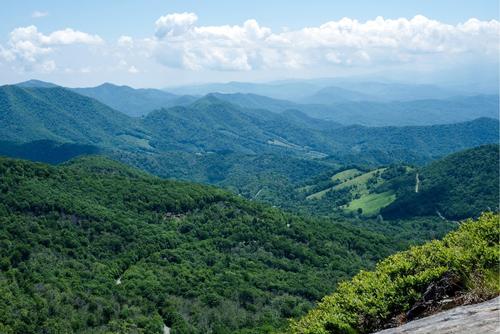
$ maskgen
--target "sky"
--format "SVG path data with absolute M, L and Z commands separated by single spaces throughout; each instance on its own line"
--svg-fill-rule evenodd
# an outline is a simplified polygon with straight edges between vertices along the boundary
M 498 0 L 476 0 L 352 1 L 317 0 L 299 1 L 268 0 L 238 1 L 153 0 L 147 1 L 114 0 L 102 1 L 4 1 L 0 19 L 0 84 L 9 84 L 34 78 L 72 87 L 92 86 L 107 82 L 130 85 L 134 87 L 165 87 L 207 82 L 246 81 L 265 81 L 300 78 L 364 76 L 420 80 L 464 80 L 473 83 L 485 76 L 497 78 L 500 29 Z

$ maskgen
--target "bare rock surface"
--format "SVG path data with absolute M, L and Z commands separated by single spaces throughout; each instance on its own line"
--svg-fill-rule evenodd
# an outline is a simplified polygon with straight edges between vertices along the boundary
M 500 297 L 498 297 L 482 303 L 457 307 L 447 311 L 442 312 L 417 320 L 409 322 L 401 326 L 377 332 L 377 334 L 397 334 L 401 333 L 424 334 L 481 334 L 500 333 Z

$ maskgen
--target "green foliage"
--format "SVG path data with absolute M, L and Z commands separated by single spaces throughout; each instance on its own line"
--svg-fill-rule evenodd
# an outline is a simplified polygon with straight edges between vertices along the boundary
M 59 87 L 53 88 L 24 88 L 8 85 L 0 87 L 0 122 L 2 126 L 0 132 L 3 140 L 17 142 L 27 142 L 36 140 L 47 139 L 62 142 L 69 142 L 106 147 L 122 148 L 127 146 L 119 136 L 126 134 L 138 137 L 145 137 L 144 133 L 134 120 L 120 113 L 97 101 L 72 92 L 70 90 Z
M 387 188 L 396 192 L 397 200 L 386 208 L 382 209 L 382 215 L 387 218 L 420 216 L 427 215 L 436 215 L 438 211 L 443 216 L 450 219 L 459 219 L 479 215 L 482 211 L 498 209 L 499 197 L 499 145 L 486 145 L 480 147 L 453 154 L 440 160 L 436 161 L 421 169 L 395 179 L 389 183 Z M 418 171 L 420 181 L 419 192 L 415 193 L 416 177 Z
M 411 244 L 441 236 L 451 227 L 438 221 L 392 222 L 342 222 L 300 218 L 255 202 L 248 201 L 216 188 L 180 182 L 166 181 L 100 157 L 86 157 L 56 167 L 8 159 L 0 159 L 0 327 L 2 332 L 23 333 L 38 332 L 56 333 L 73 332 L 96 333 L 160 333 L 164 322 L 175 333 L 266 333 L 286 325 L 286 318 L 302 316 L 319 298 L 331 292 L 339 281 L 352 276 L 361 268 L 369 268 L 378 260 Z
M 197 98 L 190 96 L 179 96 L 157 89 L 136 89 L 126 86 L 119 86 L 108 83 L 105 83 L 99 86 L 87 88 L 77 88 L 71 89 L 76 93 L 93 98 L 109 106 L 114 109 L 122 112 L 127 115 L 135 117 L 143 116 L 154 110 L 172 106 L 192 103 Z
M 475 221 L 471 220 L 462 223 L 458 231 L 450 233 L 441 241 L 433 241 L 421 246 L 414 247 L 407 251 L 395 254 L 379 263 L 373 272 L 362 271 L 350 281 L 342 282 L 334 293 L 324 298 L 318 305 L 303 318 L 298 321 L 292 321 L 290 328 L 291 333 L 345 333 L 345 329 L 361 333 L 367 333 L 377 330 L 394 316 L 409 309 L 418 299 L 430 283 L 436 281 L 446 273 L 452 272 L 460 276 L 463 281 L 469 280 L 472 275 L 487 274 L 494 270 L 497 274 L 493 276 L 498 278 L 498 259 L 500 255 L 499 237 L 500 233 L 499 215 L 487 213 Z
M 62 144 L 51 140 L 39 140 L 22 144 L 18 144 L 13 142 L 4 141 L 0 141 L 0 155 L 37 161 L 55 164 L 60 163 L 81 155 L 91 155 L 100 153 L 100 149 L 98 147 L 91 145 L 87 145 L 67 143 Z

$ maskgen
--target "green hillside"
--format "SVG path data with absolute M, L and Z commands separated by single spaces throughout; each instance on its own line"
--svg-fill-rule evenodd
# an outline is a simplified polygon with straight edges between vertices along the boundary
M 236 152 L 256 154 L 270 152 L 288 151 L 292 154 L 308 155 L 318 151 L 325 155 L 333 150 L 334 146 L 325 135 L 315 130 L 307 124 L 307 120 L 289 119 L 285 116 L 264 110 L 245 109 L 224 101 L 220 100 L 213 96 L 207 96 L 185 107 L 177 107 L 155 111 L 146 116 L 143 121 L 144 126 L 156 134 L 156 138 L 154 146 L 164 150 L 179 150 L 199 152 L 232 150 Z
M 136 89 L 126 86 L 119 86 L 108 83 L 105 83 L 97 87 L 79 88 L 73 88 L 72 91 L 95 99 L 109 106 L 114 109 L 122 112 L 127 115 L 135 117 L 143 116 L 156 109 L 165 108 L 177 105 L 184 105 L 192 102 L 197 98 L 190 96 L 180 96 L 156 89 Z
M 368 161 L 372 159 L 378 161 L 379 165 L 388 164 L 398 161 L 412 163 L 421 164 L 454 152 L 489 143 L 498 143 L 499 124 L 497 120 L 486 118 L 480 118 L 473 121 L 460 123 L 426 126 L 384 127 L 371 127 L 351 126 L 338 128 L 331 131 L 327 135 L 342 149 L 338 151 L 346 161 L 361 155 Z
M 126 116 L 93 99 L 82 96 L 64 88 L 24 88 L 6 85 L 0 87 L 0 121 L 2 125 L 0 132 L 3 140 L 17 142 L 27 142 L 35 140 L 47 139 L 62 142 L 74 142 L 80 144 L 96 144 L 102 147 L 121 147 L 126 146 L 121 136 L 128 136 L 140 138 L 145 136 L 139 125 Z
M 0 333 L 75 332 L 94 333 L 127 332 L 161 333 L 163 323 L 177 333 L 264 333 L 282 327 L 288 318 L 303 315 L 315 301 L 332 291 L 338 281 L 349 277 L 362 268 L 372 267 L 373 262 L 413 243 L 440 236 L 452 226 L 436 220 L 355 225 L 331 221 L 300 218 L 211 187 L 159 179 L 107 159 L 89 156 L 56 167 L 30 162 L 0 158 L 0 306 Z
M 101 151 L 97 146 L 71 143 L 61 143 L 49 140 L 38 140 L 20 144 L 7 141 L 0 141 L 0 156 L 5 156 L 55 164 L 63 162 L 82 155 L 91 155 L 101 153 Z
M 75 142 L 81 144 L 92 144 L 130 151 L 152 151 L 156 153 L 177 150 L 195 152 L 231 150 L 240 153 L 286 152 L 313 158 L 329 156 L 337 163 L 345 164 L 354 163 L 388 164 L 399 161 L 419 164 L 459 150 L 484 144 L 497 142 L 498 121 L 484 118 L 469 122 L 445 125 L 402 127 L 378 127 L 374 128 L 357 126 L 341 127 L 334 123 L 310 118 L 298 111 L 278 114 L 261 109 L 243 108 L 221 100 L 214 96 L 208 96 L 186 106 L 160 110 L 150 114 L 142 120 L 128 117 L 96 101 L 63 88 L 24 88 L 16 86 L 1 86 L 0 91 L 0 119 L 4 125 L 1 131 L 3 140 L 19 142 L 47 139 L 63 142 Z
M 384 217 L 390 218 L 429 215 L 440 215 L 445 218 L 452 219 L 459 219 L 477 215 L 484 210 L 497 210 L 499 203 L 499 145 L 486 145 L 480 147 L 456 153 L 434 162 L 414 172 L 394 180 L 388 185 L 388 189 L 395 191 L 397 195 L 397 200 L 381 211 Z M 418 193 L 416 187 L 416 173 L 418 173 Z
M 483 211 L 498 210 L 499 196 L 499 145 L 485 145 L 479 147 L 458 152 L 437 160 L 423 167 L 413 167 L 396 164 L 373 169 L 358 166 L 354 168 L 346 167 L 328 169 L 327 167 L 315 176 L 301 183 L 293 190 L 296 194 L 293 200 L 296 206 L 323 215 L 342 211 L 360 216 L 371 217 L 380 214 L 387 219 L 406 218 L 420 216 L 435 216 L 444 219 L 454 220 L 477 216 Z
M 432 298 L 434 311 L 439 310 L 439 303 L 455 298 L 455 303 L 462 303 L 466 301 L 480 301 L 496 296 L 500 292 L 498 264 L 500 228 L 498 215 L 486 214 L 475 221 L 470 220 L 462 223 L 458 231 L 450 233 L 441 241 L 433 241 L 392 256 L 378 263 L 374 271 L 362 271 L 351 280 L 341 283 L 333 294 L 323 298 L 316 308 L 298 321 L 293 321 L 287 333 L 316 334 L 328 334 L 371 333 L 405 320 L 406 311 L 418 312 L 412 306 L 417 305 L 431 286 L 444 292 L 436 292 Z
M 324 172 L 323 177 L 317 177 L 307 181 L 305 186 L 301 187 L 297 190 L 305 194 L 305 200 L 309 202 L 317 202 L 311 205 L 316 208 L 321 207 L 327 208 L 330 207 L 332 211 L 343 211 L 347 213 L 354 213 L 364 216 L 374 216 L 378 214 L 381 208 L 385 207 L 396 199 L 395 191 L 386 189 L 380 190 L 388 180 L 406 173 L 409 167 L 395 165 L 387 167 L 377 168 L 370 170 L 365 170 L 358 168 L 349 168 L 330 174 Z

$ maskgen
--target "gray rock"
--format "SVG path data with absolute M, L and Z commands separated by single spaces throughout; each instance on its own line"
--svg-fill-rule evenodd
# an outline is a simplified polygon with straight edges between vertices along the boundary
M 500 333 L 500 296 L 491 300 L 481 303 L 472 305 L 462 306 L 421 319 L 409 322 L 401 326 L 377 332 L 377 334 L 397 334 L 401 333 L 422 334 L 481 334 Z

